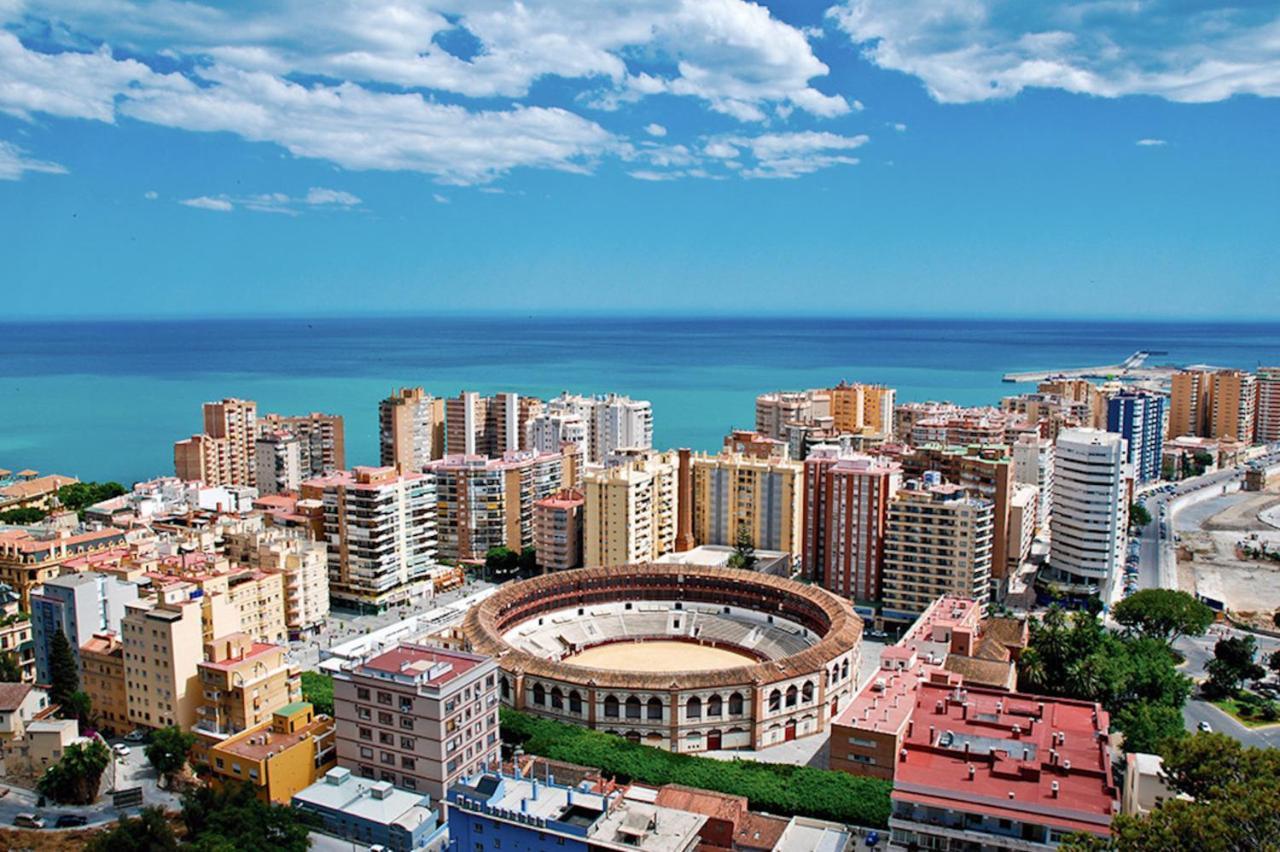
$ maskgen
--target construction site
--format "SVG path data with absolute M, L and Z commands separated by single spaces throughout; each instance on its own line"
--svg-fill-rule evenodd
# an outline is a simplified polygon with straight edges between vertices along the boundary
M 1264 491 L 1228 494 L 1185 509 L 1177 518 L 1179 587 L 1220 603 L 1234 619 L 1274 631 L 1280 611 L 1280 488 L 1273 486 Z

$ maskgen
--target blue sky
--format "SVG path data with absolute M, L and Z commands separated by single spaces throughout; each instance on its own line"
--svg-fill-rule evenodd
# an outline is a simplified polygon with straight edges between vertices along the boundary
M 1266 2 L 1019 3 L 976 0 L 853 0 L 759 6 L 739 0 L 329 2 L 306 0 L 209 4 L 110 0 L 0 1 L 0 227 L 4 312 L 11 316 L 383 313 L 495 310 L 534 313 L 625 312 L 1280 318 L 1280 7 Z

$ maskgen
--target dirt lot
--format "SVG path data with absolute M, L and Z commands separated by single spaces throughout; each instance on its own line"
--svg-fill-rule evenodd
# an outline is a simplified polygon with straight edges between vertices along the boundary
M 1178 550 L 1179 587 L 1223 601 L 1232 612 L 1270 613 L 1280 607 L 1280 563 L 1264 560 L 1236 559 L 1235 543 L 1256 536 L 1258 541 L 1267 541 L 1270 549 L 1280 550 L 1280 531 L 1259 519 L 1259 513 L 1280 506 L 1280 494 L 1271 491 L 1244 497 L 1201 523 L 1199 530 L 1185 530 L 1180 533 L 1181 545 Z

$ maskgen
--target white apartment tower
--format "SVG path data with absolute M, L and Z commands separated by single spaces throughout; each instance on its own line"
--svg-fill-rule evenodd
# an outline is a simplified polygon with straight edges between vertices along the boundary
M 1060 433 L 1056 447 L 1052 494 L 1050 564 L 1054 578 L 1067 583 L 1105 587 L 1121 568 L 1125 553 L 1128 516 L 1127 449 L 1125 440 L 1118 434 L 1092 429 L 1069 429 Z
M 1034 436 L 1022 436 L 1012 447 L 1015 483 L 1032 486 L 1037 490 L 1038 499 L 1037 508 L 1037 528 L 1048 529 L 1052 503 L 1054 471 L 1054 446 L 1051 440 Z

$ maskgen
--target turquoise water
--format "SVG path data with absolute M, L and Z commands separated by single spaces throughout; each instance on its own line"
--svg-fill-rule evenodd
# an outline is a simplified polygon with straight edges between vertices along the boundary
M 127 482 L 172 472 L 172 442 L 200 428 L 200 402 L 229 395 L 256 399 L 262 412 L 331 411 L 346 417 L 348 464 L 377 462 L 377 402 L 397 385 L 422 385 L 435 394 L 453 395 L 462 388 L 539 395 L 617 391 L 653 401 L 657 445 L 713 449 L 730 428 L 752 425 L 754 395 L 760 391 L 830 385 L 841 379 L 886 383 L 899 389 L 899 400 L 944 399 L 966 404 L 994 403 L 1016 388 L 1000 381 L 1006 371 L 1116 363 L 1137 349 L 1164 350 L 1152 363 L 1210 363 L 1243 368 L 1280 361 L 1280 324 L 1106 323 L 1091 322 L 843 319 L 827 320 L 417 317 L 395 318 L 0 323 L 0 468 L 26 468 Z

